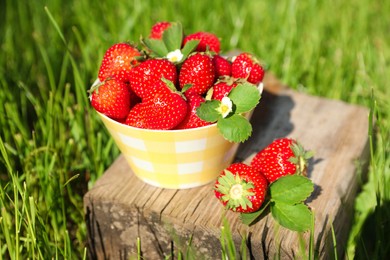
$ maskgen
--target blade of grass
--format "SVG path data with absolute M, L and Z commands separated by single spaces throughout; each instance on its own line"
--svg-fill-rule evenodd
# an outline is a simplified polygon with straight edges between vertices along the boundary
M 334 259 L 337 260 L 338 260 L 337 244 L 337 241 L 334 229 L 333 223 L 332 222 L 331 229 L 332 239 L 333 245 L 333 249 Z
M 222 253 L 223 259 L 235 259 L 237 258 L 237 254 L 236 249 L 231 231 L 230 225 L 227 219 L 224 216 L 223 220 L 223 224 L 221 228 L 221 234 L 220 238 Z

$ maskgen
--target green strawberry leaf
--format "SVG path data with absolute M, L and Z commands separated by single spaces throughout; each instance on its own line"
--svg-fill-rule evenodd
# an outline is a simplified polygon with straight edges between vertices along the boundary
M 197 113 L 198 117 L 205 121 L 210 122 L 212 123 L 217 121 L 218 119 L 222 118 L 220 113 L 216 109 L 220 106 L 221 102 L 217 100 L 211 100 L 201 103 L 201 104 L 197 109 Z
M 220 118 L 217 123 L 217 126 L 219 130 L 225 139 L 232 142 L 243 142 L 247 140 L 251 134 L 252 132 L 252 127 L 248 120 L 244 117 L 242 115 L 234 114 L 225 118 Z
M 179 23 L 172 23 L 172 24 L 169 28 L 164 31 L 162 38 L 168 51 L 169 52 L 174 51 L 178 49 L 180 50 L 181 48 L 183 37 L 183 29 L 181 24 Z
M 252 133 L 252 126 L 247 118 L 240 114 L 251 110 L 259 103 L 260 97 L 260 93 L 256 87 L 252 84 L 249 83 L 236 86 L 231 92 L 228 97 L 228 100 L 231 101 L 232 107 L 230 111 L 226 110 L 226 105 L 223 108 L 221 101 L 215 100 L 207 100 L 198 107 L 197 112 L 198 117 L 207 122 L 213 122 L 217 121 L 217 127 L 226 140 L 233 142 L 243 142 L 247 140 Z M 211 89 L 206 96 L 208 96 L 212 94 Z
M 259 103 L 260 97 L 260 93 L 256 86 L 252 84 L 248 83 L 242 83 L 244 84 L 239 84 L 234 88 L 231 91 L 228 96 L 236 106 L 236 113 L 242 113 L 247 112 L 253 109 Z
M 270 203 L 270 201 L 269 201 L 265 204 L 263 204 L 259 210 L 255 212 L 249 213 L 242 213 L 240 214 L 240 218 L 243 224 L 250 226 L 248 225 L 250 225 L 258 219 L 267 208 Z
M 307 199 L 314 190 L 314 186 L 311 180 L 306 177 L 298 175 L 287 175 L 280 178 L 274 182 L 270 185 L 269 190 L 271 200 L 278 203 L 281 202 L 289 204 L 294 204 L 299 203 Z
M 142 39 L 143 44 L 155 54 L 159 57 L 163 57 L 167 55 L 168 51 L 168 50 L 163 41 L 157 39 L 153 39 L 145 38 L 146 39 Z
M 188 56 L 191 53 L 195 50 L 199 43 L 199 40 L 190 40 L 185 44 L 181 50 L 181 52 L 183 55 L 183 57 L 181 61 L 184 61 Z
M 312 213 L 308 207 L 302 203 L 297 204 L 293 205 L 281 202 L 272 202 L 271 205 L 271 212 L 274 219 L 282 226 L 289 229 L 294 231 L 303 232 L 311 228 L 311 224 L 312 218 Z

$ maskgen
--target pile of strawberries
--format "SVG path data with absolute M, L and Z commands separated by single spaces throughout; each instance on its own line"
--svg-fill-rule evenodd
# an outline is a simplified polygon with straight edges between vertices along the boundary
M 134 44 L 126 43 L 116 43 L 105 52 L 98 74 L 98 82 L 93 85 L 89 91 L 91 104 L 97 111 L 121 123 L 138 128 L 166 130 L 175 129 L 186 129 L 204 126 L 213 123 L 202 119 L 197 114 L 197 108 L 207 100 L 222 100 L 234 87 L 243 82 L 258 85 L 264 78 L 264 69 L 253 55 L 243 52 L 233 58 L 227 58 L 221 55 L 221 40 L 214 34 L 202 31 L 186 35 L 180 24 L 175 22 L 158 22 L 152 26 L 148 37 L 141 39 L 139 47 Z

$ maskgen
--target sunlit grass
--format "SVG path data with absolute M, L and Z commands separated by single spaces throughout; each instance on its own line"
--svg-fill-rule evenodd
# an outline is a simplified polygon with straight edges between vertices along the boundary
M 214 32 L 221 37 L 223 50 L 241 49 L 252 52 L 259 56 L 271 72 L 292 88 L 309 94 L 336 99 L 369 107 L 371 112 L 370 122 L 375 121 L 367 131 L 371 146 L 369 173 L 355 204 L 355 215 L 347 250 L 348 258 L 380 259 L 390 252 L 388 240 L 389 229 L 390 173 L 390 108 L 388 83 L 390 79 L 389 1 L 256 1 L 252 0 L 230 1 L 170 1 L 166 0 L 132 1 L 104 1 L 97 4 L 92 1 L 17 1 L 7 0 L 0 3 L 0 115 L 0 259 L 86 258 L 86 228 L 84 222 L 82 196 L 120 153 L 89 105 L 86 91 L 97 75 L 100 59 L 111 44 L 121 41 L 138 42 L 139 35 L 147 35 L 152 24 L 159 20 L 180 21 L 188 32 L 202 30 Z M 227 240 L 221 239 L 221 249 L 227 255 L 244 255 L 245 247 L 233 249 Z M 226 227 L 222 234 L 230 236 Z M 314 257 L 311 249 L 307 255 Z

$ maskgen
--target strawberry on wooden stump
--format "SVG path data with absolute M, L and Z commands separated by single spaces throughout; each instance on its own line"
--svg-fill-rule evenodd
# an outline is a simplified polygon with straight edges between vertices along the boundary
M 254 212 L 260 209 L 266 197 L 268 184 L 266 178 L 254 168 L 243 163 L 235 163 L 232 164 L 222 172 L 216 181 L 215 186 L 215 195 L 227 209 L 237 212 L 246 213 Z
M 308 159 L 312 157 L 313 153 L 310 151 L 305 151 L 304 147 L 295 140 L 290 138 L 279 138 L 274 141 L 255 155 L 251 162 L 251 166 L 260 171 L 267 179 L 271 183 L 283 176 L 297 174 L 306 176 Z

